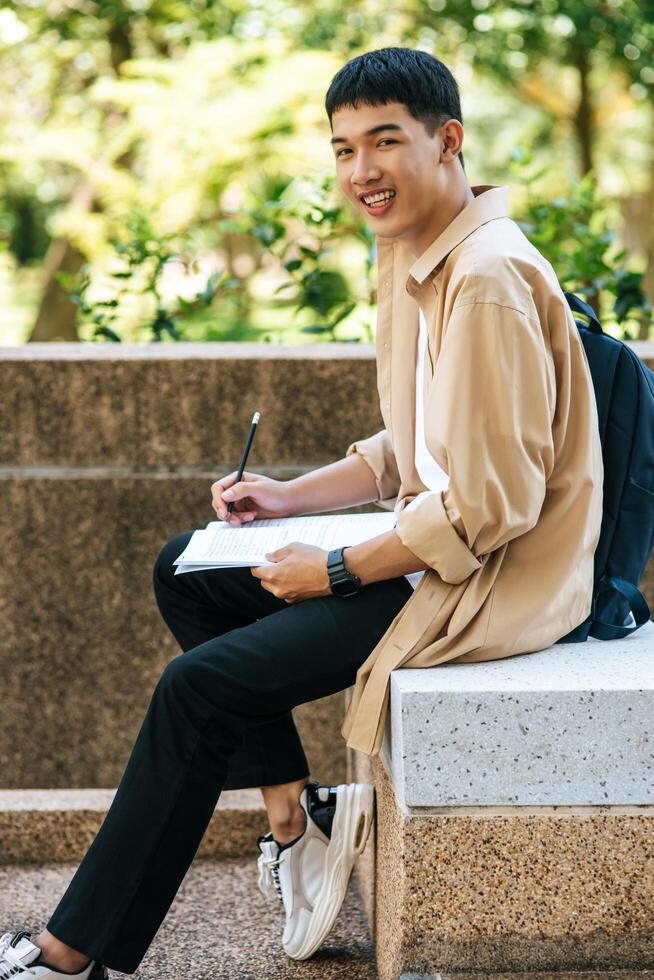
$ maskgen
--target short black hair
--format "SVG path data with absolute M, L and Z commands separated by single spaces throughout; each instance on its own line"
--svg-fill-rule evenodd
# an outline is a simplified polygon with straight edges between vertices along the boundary
M 333 113 L 343 107 L 357 108 L 362 104 L 374 106 L 396 102 L 404 104 L 412 116 L 423 123 L 430 138 L 442 123 L 453 118 L 463 123 L 458 85 L 450 70 L 436 57 L 426 52 L 405 47 L 387 47 L 368 52 L 350 59 L 335 75 L 326 94 L 325 107 L 331 127 Z M 465 171 L 463 153 L 459 152 L 460 163 Z

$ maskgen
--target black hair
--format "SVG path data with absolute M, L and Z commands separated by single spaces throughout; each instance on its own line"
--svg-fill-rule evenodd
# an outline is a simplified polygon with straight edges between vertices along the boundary
M 403 47 L 387 47 L 364 53 L 349 60 L 334 76 L 325 97 L 325 107 L 331 127 L 333 113 L 344 106 L 355 108 L 362 104 L 374 106 L 396 102 L 404 104 L 412 116 L 423 123 L 430 138 L 442 123 L 451 118 L 463 123 L 458 85 L 449 69 L 436 57 L 424 51 Z M 463 153 L 459 152 L 461 165 L 465 172 Z

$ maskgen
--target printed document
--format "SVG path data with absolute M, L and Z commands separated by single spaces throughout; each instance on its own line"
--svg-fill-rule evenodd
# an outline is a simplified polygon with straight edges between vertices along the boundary
M 236 528 L 225 521 L 211 521 L 204 529 L 196 530 L 182 553 L 173 563 L 176 567 L 175 574 L 213 568 L 242 567 L 275 564 L 264 556 L 294 541 L 314 545 L 329 551 L 347 545 L 355 545 L 389 531 L 396 525 L 396 514 L 386 511 L 382 513 L 334 514 L 256 520 Z

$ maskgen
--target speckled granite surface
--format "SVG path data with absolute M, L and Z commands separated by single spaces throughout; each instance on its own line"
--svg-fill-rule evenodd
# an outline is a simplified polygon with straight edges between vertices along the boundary
M 413 973 L 403 974 L 399 980 L 654 980 L 654 972 L 648 971 L 620 971 L 605 972 L 570 972 L 544 973 L 540 972 L 491 974 L 485 973 L 444 973 L 426 975 Z
M 644 807 L 642 813 L 555 812 L 521 814 L 521 808 L 503 808 L 503 813 L 486 813 L 484 808 L 459 808 L 452 816 L 442 811 L 423 818 L 401 812 L 380 757 L 372 761 L 377 794 L 377 847 L 375 884 L 377 957 L 380 980 L 394 980 L 401 972 L 500 971 L 642 970 L 654 968 L 654 809 Z
M 381 424 L 375 387 L 374 345 L 323 344 L 287 349 L 264 345 L 42 345 L 0 350 L 0 380 L 5 397 L 0 405 L 0 495 L 0 533 L 8 559 L 0 563 L 0 694 L 4 723 L 0 730 L 0 786 L 7 788 L 116 786 L 162 668 L 179 651 L 156 610 L 150 584 L 151 567 L 162 545 L 180 531 L 203 526 L 215 516 L 210 507 L 210 482 L 236 467 L 253 408 L 263 413 L 248 467 L 283 480 L 342 457 L 350 441 L 376 432 Z M 344 754 L 340 707 L 316 704 L 296 711 L 314 776 L 327 783 L 343 780 Z M 654 563 L 650 562 L 642 586 L 654 609 Z
M 158 614 L 150 585 L 151 567 L 162 545 L 180 531 L 203 527 L 216 516 L 210 506 L 210 482 L 236 468 L 254 409 L 262 415 L 247 468 L 285 480 L 343 457 L 351 440 L 380 429 L 373 345 L 323 344 L 287 349 L 272 344 L 140 345 L 47 344 L 0 350 L 0 384 L 5 395 L 0 406 L 0 495 L 0 534 L 6 559 L 0 567 L 0 699 L 4 711 L 0 737 L 0 786 L 7 788 L 116 786 L 162 668 L 179 651 Z M 338 718 L 329 705 L 297 709 L 298 722 L 315 778 L 336 783 L 344 777 L 344 748 Z
M 373 346 L 341 343 L 289 348 L 268 344 L 189 344 L 102 345 L 98 344 L 28 345 L 14 350 L 0 347 L 0 385 L 4 393 L 0 409 L 0 466 L 205 466 L 227 473 L 237 466 L 253 412 L 262 413 L 248 467 L 315 464 L 339 458 L 352 440 L 381 429 Z
M 12 560 L 0 563 L 0 702 L 3 706 L 3 723 L 0 727 L 0 788 L 65 788 L 110 787 L 118 784 L 162 668 L 181 651 L 157 610 L 151 584 L 152 566 L 163 544 L 180 532 L 203 526 L 216 515 L 210 509 L 209 480 L 193 478 L 168 479 L 125 478 L 0 480 L 0 535 Z M 338 783 L 344 777 L 344 743 L 341 735 L 342 699 L 336 696 L 297 707 L 295 715 L 315 779 Z
M 284 918 L 281 904 L 267 902 L 259 892 L 256 882 L 256 861 L 243 859 L 209 861 L 196 858 L 182 884 L 169 911 L 136 973 L 131 975 L 137 980 L 284 980 L 294 978 L 309 980 L 373 980 L 376 976 L 372 946 L 356 889 L 351 887 L 333 931 L 313 958 L 299 963 L 286 956 L 281 946 Z M 25 928 L 35 936 L 40 932 L 75 871 L 75 865 L 58 864 L 35 868 L 0 868 L 0 933 Z M 126 975 L 111 971 L 113 980 Z
M 95 836 L 113 799 L 115 790 L 0 790 L 0 864 L 78 861 L 83 857 Z M 235 790 L 222 793 L 198 851 L 199 857 L 234 857 L 256 854 L 256 836 L 268 832 L 269 826 L 261 794 L 258 790 Z
M 544 650 L 483 663 L 446 665 L 429 670 L 401 669 L 391 674 L 391 724 L 387 731 L 394 786 L 399 799 L 409 806 L 586 805 L 654 805 L 654 622 L 650 621 L 625 639 L 556 645 Z

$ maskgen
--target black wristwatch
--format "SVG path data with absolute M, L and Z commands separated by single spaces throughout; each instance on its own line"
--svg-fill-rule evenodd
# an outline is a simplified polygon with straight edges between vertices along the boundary
M 348 546 L 328 551 L 327 566 L 331 593 L 344 597 L 353 596 L 360 593 L 363 587 L 360 578 L 345 567 L 343 553 Z

